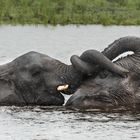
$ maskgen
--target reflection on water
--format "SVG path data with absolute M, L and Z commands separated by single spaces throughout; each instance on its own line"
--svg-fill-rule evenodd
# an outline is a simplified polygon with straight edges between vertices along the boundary
M 46 139 L 50 140 L 64 140 L 71 139 L 75 140 L 80 139 L 84 140 L 89 139 L 102 139 L 100 140 L 109 139 L 116 139 L 114 140 L 123 139 L 133 139 L 131 138 L 139 139 L 140 125 L 139 121 L 140 119 L 140 114 L 138 113 L 127 112 L 119 113 L 106 113 L 95 111 L 97 112 L 91 111 L 83 112 L 77 111 L 67 110 L 63 107 L 36 107 L 21 107 L 23 108 L 15 107 L 1 107 L 0 110 L 1 113 L 0 118 L 2 128 L 0 134 L 0 139 L 10 140 L 14 139 L 27 140 L 42 140 Z
M 139 139 L 140 135 L 140 114 L 135 112 L 126 111 L 117 113 L 118 112 L 103 112 L 92 110 L 86 112 L 82 111 L 67 110 L 63 107 L 21 107 L 0 107 L 0 140 L 72 140 L 89 140 L 93 139 L 100 140 L 120 140 Z M 140 27 L 130 26 L 111 26 L 107 27 L 90 25 L 91 26 L 72 26 L 74 25 L 66 26 L 47 27 L 41 26 L 7 26 L 0 26 L 0 63 L 4 63 L 15 58 L 20 55 L 25 53 L 29 51 L 36 51 L 47 54 L 60 60 L 66 63 L 69 63 L 69 59 L 72 54 L 76 54 L 80 55 L 84 50 L 91 49 L 103 50 L 106 46 L 115 40 L 123 36 L 132 35 L 140 37 Z

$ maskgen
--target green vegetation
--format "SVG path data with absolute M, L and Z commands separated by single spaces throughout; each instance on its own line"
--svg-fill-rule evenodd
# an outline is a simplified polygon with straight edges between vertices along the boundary
M 44 25 L 51 24 L 55 25 L 58 24 L 98 24 L 109 25 L 113 24 L 120 25 L 140 25 L 140 0 L 0 0 L 0 24 L 46 24 Z

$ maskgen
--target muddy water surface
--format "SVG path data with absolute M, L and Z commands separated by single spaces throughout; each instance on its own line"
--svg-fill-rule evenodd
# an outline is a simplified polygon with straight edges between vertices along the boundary
M 59 108 L 55 107 L 46 108 L 38 107 L 0 107 L 0 140 L 94 140 L 92 139 L 101 140 L 121 140 L 140 139 L 140 114 L 138 113 L 127 112 L 119 113 L 107 113 L 91 111 L 89 112 L 74 111 L 66 110 L 62 107 Z M 12 26 L 0 26 L 0 63 L 6 63 L 23 54 L 30 51 L 35 51 L 47 54 L 64 62 L 70 64 L 69 59 L 72 54 L 76 54 L 80 55 L 84 50 L 91 49 L 103 50 L 109 44 L 115 40 L 121 37 L 130 35 L 133 36 L 140 36 L 140 27 L 130 26 L 107 26 L 107 27 L 91 25 L 92 26 L 75 26 L 71 25 L 67 26 L 46 27 L 42 26 Z M 67 98 L 69 96 L 64 96 Z

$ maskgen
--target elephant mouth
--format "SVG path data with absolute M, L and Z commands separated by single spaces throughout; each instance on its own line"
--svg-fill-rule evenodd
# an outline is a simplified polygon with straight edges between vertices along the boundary
M 65 85 L 60 85 L 57 87 L 57 91 L 64 91 L 68 89 L 69 85 L 67 84 L 63 84 Z

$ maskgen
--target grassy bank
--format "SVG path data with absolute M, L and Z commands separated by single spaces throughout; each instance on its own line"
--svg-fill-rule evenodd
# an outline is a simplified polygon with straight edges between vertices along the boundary
M 140 25 L 140 0 L 0 0 L 0 24 L 54 24 L 52 25 L 61 24 L 98 24 L 109 25 L 113 24 L 120 25 Z

